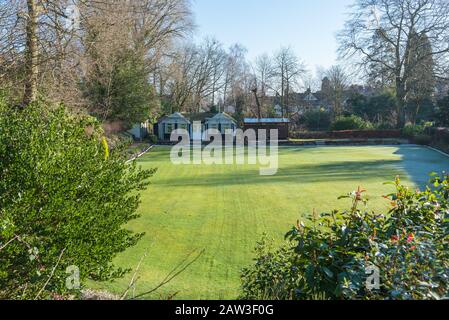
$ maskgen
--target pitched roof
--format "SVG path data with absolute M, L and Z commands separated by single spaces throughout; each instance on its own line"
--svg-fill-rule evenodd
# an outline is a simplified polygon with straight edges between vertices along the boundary
M 198 121 L 204 122 L 213 117 L 216 114 L 209 112 L 204 112 L 200 113 L 194 113 L 186 114 L 186 116 L 191 122 Z
M 302 99 L 305 101 L 317 101 L 318 99 L 310 92 Z
M 190 123 L 190 121 L 184 117 L 181 113 L 177 112 L 174 113 L 170 115 L 162 116 L 164 117 L 160 118 L 158 122 L 161 122 L 165 120 L 180 120 L 184 121 L 188 123 Z
M 224 112 L 223 112 L 215 115 L 215 116 L 207 120 L 218 120 L 225 119 L 234 123 L 236 123 L 236 121 L 233 117 L 228 114 Z

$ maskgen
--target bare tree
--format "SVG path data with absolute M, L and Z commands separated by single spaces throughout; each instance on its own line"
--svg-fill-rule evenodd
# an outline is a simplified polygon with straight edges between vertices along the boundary
M 353 57 L 362 67 L 372 63 L 381 66 L 381 70 L 392 74 L 396 91 L 397 109 L 397 126 L 402 127 L 405 122 L 405 108 L 410 91 L 408 81 L 420 64 L 431 57 L 435 63 L 435 68 L 431 71 L 437 73 L 447 67 L 449 52 L 448 40 L 449 36 L 449 2 L 445 0 L 358 0 L 353 8 L 353 12 L 343 31 L 339 36 L 341 58 L 348 58 Z M 412 38 L 416 35 L 426 35 L 431 45 L 432 50 L 421 54 L 411 59 L 412 53 Z M 388 55 L 379 55 L 374 49 L 380 46 Z M 372 42 L 375 37 L 378 43 Z
M 37 98 L 41 66 L 60 57 L 57 49 L 68 43 L 66 36 L 72 32 L 62 20 L 69 18 L 65 11 L 72 1 L 68 0 L 11 0 L 9 1 L 0 1 L 0 27 L 2 36 L 0 42 L 0 63 L 3 71 L 1 75 L 3 81 L 8 82 L 12 80 L 11 88 L 23 88 L 22 105 L 27 105 Z M 15 79 L 8 78 L 12 71 L 23 76 Z M 64 36 L 64 44 L 62 39 Z
M 177 111 L 181 111 L 193 104 L 194 95 L 198 90 L 196 89 L 201 75 L 200 53 L 196 45 L 184 45 L 176 52 L 169 67 L 170 73 L 170 77 L 167 83 L 168 90 L 170 98 L 170 104 L 172 108 L 169 112 Z
M 153 71 L 159 65 L 162 58 L 169 52 L 174 41 L 186 37 L 194 27 L 190 5 L 190 0 L 142 0 L 140 1 L 129 1 L 127 10 L 129 25 L 132 32 L 131 38 L 134 49 L 144 55 L 146 59 L 149 71 Z
M 232 105 L 236 110 L 237 108 L 238 100 L 242 101 L 241 97 L 247 89 L 246 86 L 248 80 L 249 66 L 247 62 L 246 57 L 247 50 L 242 45 L 236 44 L 230 47 L 227 54 L 227 59 L 225 75 L 225 85 L 223 89 L 223 104 L 228 105 Z
M 329 81 L 327 88 L 323 88 L 324 92 L 323 93 L 326 99 L 332 104 L 334 116 L 339 116 L 342 112 L 343 95 L 349 84 L 348 77 L 342 67 L 338 66 L 332 66 L 325 74 L 325 75 Z
M 228 57 L 220 42 L 211 38 L 207 38 L 201 45 L 189 44 L 181 46 L 172 61 L 171 68 L 172 78 L 169 82 L 171 100 L 177 110 L 183 110 L 187 108 L 191 111 L 199 112 L 203 105 L 215 106 L 216 98 L 219 93 L 226 87 L 227 65 Z
M 147 71 L 149 75 L 157 69 L 158 64 L 173 41 L 187 34 L 193 27 L 190 9 L 190 0 L 142 0 L 138 1 L 118 0 L 103 1 L 99 0 L 0 0 L 0 75 L 2 82 L 23 95 L 23 106 L 34 100 L 40 91 L 53 100 L 70 100 L 71 105 L 82 102 L 78 85 L 86 75 L 96 68 L 104 68 L 113 61 L 112 55 L 125 49 L 132 49 L 145 60 Z
M 298 87 L 300 75 L 306 71 L 305 65 L 301 62 L 295 54 L 292 49 L 287 47 L 288 48 L 281 48 L 279 52 L 275 55 L 274 62 L 274 72 L 279 90 L 280 90 L 280 97 L 283 117 L 289 114 L 289 102 L 290 94 L 294 91 L 295 87 Z
M 274 76 L 274 71 L 273 62 L 271 58 L 266 54 L 262 54 L 256 58 L 255 63 L 255 77 L 257 80 L 259 89 L 263 97 L 267 96 L 267 91 L 269 91 L 269 88 L 272 87 L 272 83 Z

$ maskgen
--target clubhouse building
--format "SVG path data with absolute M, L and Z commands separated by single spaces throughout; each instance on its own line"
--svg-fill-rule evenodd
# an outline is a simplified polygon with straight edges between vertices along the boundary
M 187 130 L 189 132 L 191 139 L 200 140 L 206 140 L 205 132 L 209 129 L 216 129 L 223 135 L 230 131 L 231 131 L 234 136 L 237 128 L 237 123 L 235 119 L 228 114 L 223 112 L 214 115 L 210 114 L 198 114 L 184 115 L 178 112 L 162 117 L 154 127 L 154 131 L 158 138 L 162 142 L 170 142 L 170 138 L 171 134 L 174 130 L 181 129 Z M 198 132 L 194 132 L 193 127 L 194 122 L 197 122 L 201 124 L 200 136 L 198 136 Z

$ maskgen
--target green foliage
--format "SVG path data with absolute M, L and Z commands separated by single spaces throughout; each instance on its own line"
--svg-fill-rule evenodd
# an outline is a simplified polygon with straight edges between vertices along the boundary
M 432 138 L 430 135 L 424 134 L 420 134 L 413 137 L 413 141 L 415 144 L 422 145 L 429 145 L 431 144 L 433 139 Z
M 352 95 L 348 100 L 348 104 L 352 113 L 362 118 L 368 119 L 372 122 L 395 122 L 391 114 L 395 111 L 396 105 L 396 98 L 392 92 L 387 91 L 381 94 L 370 97 L 365 96 L 357 93 Z
M 376 123 L 374 127 L 375 127 L 376 130 L 391 130 L 396 129 L 396 126 L 391 122 L 378 122 L 380 123 Z
M 248 268 L 244 268 L 241 273 L 241 280 L 242 284 L 241 289 L 242 293 L 240 298 L 246 300 L 292 300 L 296 298 L 296 292 L 298 288 L 302 284 L 301 277 L 297 272 L 296 263 L 296 257 L 291 254 L 291 245 L 285 244 L 278 248 L 273 247 L 273 240 L 264 235 L 262 239 L 256 244 L 255 253 L 257 258 L 254 266 Z M 327 299 L 323 293 L 315 293 L 303 299 L 322 300 Z
M 136 123 L 143 122 L 149 118 L 151 111 L 159 108 L 160 104 L 154 89 L 148 82 L 144 61 L 131 52 L 125 52 L 117 57 L 112 71 L 97 68 L 83 84 L 83 91 L 86 97 L 90 102 L 92 113 L 103 120 L 122 120 L 130 127 Z
M 402 134 L 406 137 L 412 138 L 416 136 L 424 134 L 425 130 L 425 127 L 421 125 L 419 125 L 407 124 L 402 130 Z
M 329 112 L 322 110 L 312 110 L 314 111 L 309 111 L 304 114 L 304 123 L 308 130 L 315 131 L 327 131 L 329 128 L 331 124 L 331 115 Z
M 114 266 L 112 260 L 117 254 L 134 245 L 143 235 L 133 233 L 123 228 L 129 221 L 137 218 L 136 211 L 139 204 L 139 190 L 143 190 L 154 170 L 139 170 L 134 163 L 126 164 L 120 148 L 109 149 L 107 141 L 103 138 L 99 123 L 90 117 L 72 115 L 62 106 L 48 106 L 40 101 L 21 110 L 15 109 L 0 101 L 0 298 L 16 299 L 65 297 L 69 294 L 77 295 L 78 291 L 66 288 L 66 267 L 73 266 L 79 267 L 81 286 L 86 279 L 109 280 L 122 276 L 127 271 Z
M 439 125 L 442 126 L 449 126 L 449 94 L 442 99 L 438 101 L 437 106 L 438 107 L 437 112 L 437 120 Z
M 417 123 L 429 120 L 433 120 L 435 116 L 435 106 L 431 98 L 424 98 L 411 100 L 407 104 L 407 109 L 408 117 L 412 122 Z
M 148 141 L 152 144 L 156 144 L 158 142 L 158 138 L 157 136 L 153 134 L 149 134 L 148 139 Z
M 372 129 L 373 127 L 371 123 L 362 119 L 361 117 L 354 115 L 350 115 L 352 116 L 343 116 L 339 117 L 332 123 L 331 128 L 332 131 L 355 130 L 359 130 Z
M 288 300 L 294 298 L 294 293 L 300 282 L 294 268 L 294 258 L 289 247 L 285 245 L 278 249 L 273 248 L 272 242 L 265 235 L 262 240 L 257 243 L 255 251 L 257 257 L 257 261 L 253 267 L 243 269 L 241 277 L 243 294 L 242 299 L 259 300 Z
M 132 135 L 130 133 L 126 132 L 122 132 L 117 135 L 117 140 L 116 145 L 117 145 L 121 148 L 125 148 L 133 144 L 134 143 L 134 139 Z
M 218 112 L 218 107 L 216 105 L 212 105 L 211 107 L 210 105 L 210 112 L 214 114 L 217 114 Z
M 350 112 L 362 117 L 366 115 L 367 111 L 371 111 L 369 110 L 371 109 L 367 108 L 368 102 L 368 98 L 367 96 L 356 92 L 351 94 L 349 98 L 347 99 L 346 103 L 349 107 Z
M 291 297 L 295 299 L 309 299 L 318 295 L 331 299 L 439 299 L 449 296 L 449 244 L 448 240 L 449 214 L 449 181 L 447 176 L 433 175 L 432 187 L 428 187 L 423 191 L 413 190 L 400 184 L 399 178 L 392 184 L 397 188 L 395 192 L 384 197 L 391 203 L 391 209 L 385 214 L 366 211 L 367 198 L 364 190 L 360 189 L 342 198 L 350 199 L 352 204 L 350 209 L 346 211 L 333 210 L 329 213 L 313 214 L 309 223 L 299 222 L 286 236 L 291 248 L 275 251 L 270 255 L 265 254 L 263 249 L 259 249 L 255 265 L 244 270 L 242 276 L 243 297 L 250 299 L 269 294 L 266 298 Z M 378 268 L 380 277 L 380 287 L 370 289 L 367 285 L 367 270 L 372 267 Z M 282 284 L 282 291 L 272 295 L 270 289 L 274 282 Z M 278 272 L 273 265 L 280 267 Z

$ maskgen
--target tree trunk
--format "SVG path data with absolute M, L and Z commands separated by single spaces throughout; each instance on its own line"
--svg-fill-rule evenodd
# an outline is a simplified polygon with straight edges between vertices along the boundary
M 285 115 L 285 108 L 284 104 L 285 98 L 284 78 L 284 70 L 282 66 L 281 73 L 281 104 L 282 116 L 284 119 Z
M 405 85 L 400 77 L 396 77 L 396 88 L 397 120 L 397 127 L 398 129 L 402 129 L 405 125 Z
M 287 80 L 286 83 L 285 104 L 286 112 L 286 117 L 289 118 L 290 116 L 289 103 L 290 85 L 289 80 Z
M 25 106 L 36 100 L 37 96 L 38 68 L 38 56 L 37 33 L 37 27 L 38 11 L 37 4 L 36 0 L 27 0 L 27 4 L 28 14 L 26 24 L 26 45 L 25 68 L 26 71 L 25 88 L 23 100 L 23 105 Z
M 417 98 L 416 105 L 417 103 L 415 111 L 413 115 L 413 124 L 415 125 L 418 118 L 419 113 L 420 111 L 421 103 L 422 102 L 418 99 Z

